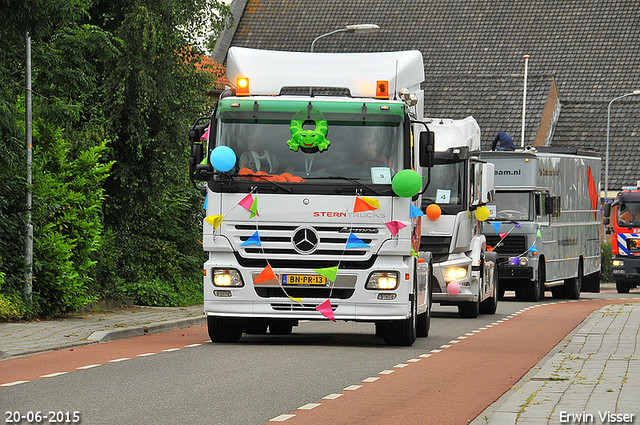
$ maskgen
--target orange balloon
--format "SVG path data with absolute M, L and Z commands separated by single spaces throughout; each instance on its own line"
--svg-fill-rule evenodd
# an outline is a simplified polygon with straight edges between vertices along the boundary
M 430 220 L 435 220 L 440 217 L 442 211 L 440 207 L 436 204 L 430 204 L 426 209 L 426 214 Z

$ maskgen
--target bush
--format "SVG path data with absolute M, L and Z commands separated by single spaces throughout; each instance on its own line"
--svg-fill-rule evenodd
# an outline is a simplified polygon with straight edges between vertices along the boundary
M 36 305 L 27 301 L 26 301 L 16 294 L 0 294 L 0 322 L 6 321 L 25 320 L 29 320 L 37 316 Z
M 613 282 L 612 273 L 612 263 L 611 265 L 612 257 L 612 244 L 608 242 L 604 241 L 601 244 L 601 270 L 602 276 L 601 280 L 604 282 Z
M 123 296 L 132 297 L 136 305 L 158 306 L 183 306 L 201 303 L 203 299 L 201 284 L 195 282 L 177 287 L 173 286 L 166 281 L 157 278 L 124 284 L 122 288 Z

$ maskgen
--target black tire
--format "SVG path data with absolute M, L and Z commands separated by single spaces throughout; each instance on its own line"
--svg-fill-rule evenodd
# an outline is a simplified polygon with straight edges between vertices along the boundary
M 565 280 L 564 287 L 564 291 L 567 298 L 568 299 L 576 300 L 580 298 L 583 276 L 583 270 L 582 261 L 580 261 L 579 264 L 577 277 Z
M 409 318 L 400 320 L 385 322 L 382 328 L 383 338 L 387 345 L 396 346 L 410 346 L 414 343 L 416 338 L 417 318 L 416 309 L 417 309 L 415 296 L 413 296 L 411 304 L 411 314 Z
M 546 272 L 546 268 L 544 260 L 544 256 L 539 259 L 538 266 L 538 279 L 540 283 L 540 291 L 539 300 L 544 300 L 545 298 L 545 292 Z
M 538 302 L 540 299 L 540 294 L 542 290 L 541 287 L 542 286 L 539 278 L 532 281 L 522 281 L 519 293 L 523 301 Z
M 481 302 L 480 307 L 480 314 L 495 314 L 497 308 L 499 295 L 499 276 L 498 269 L 497 256 L 493 253 L 486 253 L 485 256 L 486 259 L 493 262 L 493 269 L 490 277 L 483 276 L 483 280 L 488 278 L 492 279 L 493 295 Z M 483 265 L 480 267 L 484 267 L 484 263 Z
M 565 297 L 565 287 L 562 285 L 558 286 L 554 286 L 550 288 L 550 289 L 552 293 L 552 297 L 555 299 L 564 299 Z
M 212 342 L 217 343 L 215 342 L 231 343 L 236 342 L 241 338 L 243 331 L 243 326 L 242 319 L 211 316 L 207 316 L 207 324 L 209 336 Z
M 622 293 L 626 294 L 630 292 L 631 286 L 628 282 L 617 280 L 615 281 L 616 285 L 616 289 L 618 293 Z
M 290 335 L 292 332 L 293 322 L 289 320 L 274 320 L 269 322 L 269 332 L 274 335 Z
M 243 325 L 243 329 L 244 333 L 261 335 L 267 333 L 268 322 L 263 319 L 245 319 Z

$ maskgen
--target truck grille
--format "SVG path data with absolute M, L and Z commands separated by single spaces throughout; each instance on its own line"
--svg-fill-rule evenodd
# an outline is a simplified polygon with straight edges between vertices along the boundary
M 519 255 L 527 251 L 528 247 L 526 243 L 526 235 L 521 235 L 517 234 L 515 235 L 511 234 L 506 236 L 500 245 L 494 251 L 500 254 L 508 254 Z M 486 242 L 488 246 L 495 247 L 501 239 L 499 235 L 486 235 Z
M 358 232 L 353 234 L 371 247 L 360 247 L 345 249 L 349 235 L 349 227 L 337 226 L 322 226 L 272 225 L 264 225 L 230 224 L 226 229 L 226 235 L 230 235 L 240 257 L 247 261 L 269 258 L 269 261 L 303 261 L 307 263 L 315 261 L 319 262 L 333 260 L 333 266 L 337 257 L 342 262 L 368 262 L 388 235 L 379 225 L 366 226 L 367 232 Z M 260 246 L 254 244 L 240 245 L 250 238 L 257 230 L 259 234 Z
M 445 260 L 449 253 L 449 249 L 451 242 L 452 238 L 443 236 L 422 236 L 421 238 L 420 251 L 430 251 L 432 254 L 434 262 L 440 262 Z

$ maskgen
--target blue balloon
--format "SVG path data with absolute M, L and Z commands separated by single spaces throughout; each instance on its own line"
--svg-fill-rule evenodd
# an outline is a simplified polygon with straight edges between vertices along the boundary
M 230 170 L 235 166 L 236 162 L 236 155 L 233 149 L 227 146 L 217 146 L 211 153 L 210 157 L 211 163 L 215 169 L 222 172 L 226 172 Z

